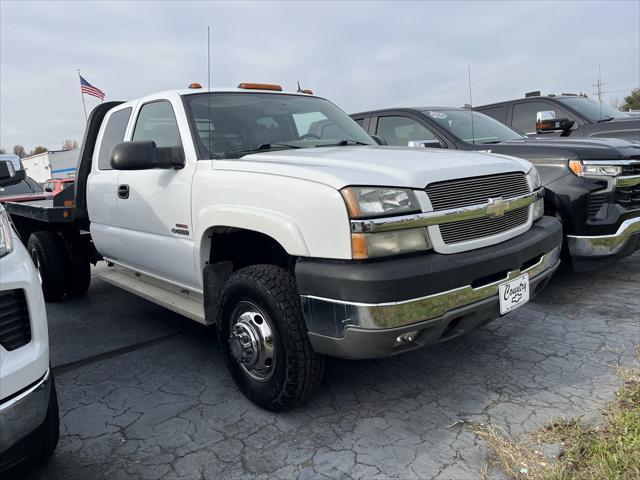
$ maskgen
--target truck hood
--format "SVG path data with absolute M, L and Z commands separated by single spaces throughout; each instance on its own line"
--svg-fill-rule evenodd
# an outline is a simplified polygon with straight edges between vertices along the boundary
M 251 172 L 292 177 L 324 184 L 339 189 L 349 185 L 394 186 L 421 189 L 432 183 L 446 180 L 519 171 L 528 172 L 532 165 L 526 160 L 502 155 L 463 151 L 384 146 L 346 146 L 297 149 L 251 154 L 235 160 L 216 160 L 212 161 L 213 169 Z
M 493 145 L 487 145 L 488 149 L 494 148 L 497 153 L 503 148 L 508 148 L 508 154 L 517 155 L 521 152 L 525 155 L 534 157 L 538 154 L 552 155 L 560 157 L 588 160 L 633 159 L 640 155 L 640 144 L 620 139 L 610 138 L 597 139 L 561 138 L 555 137 L 550 139 L 538 138 L 532 138 L 520 140 L 512 140 Z

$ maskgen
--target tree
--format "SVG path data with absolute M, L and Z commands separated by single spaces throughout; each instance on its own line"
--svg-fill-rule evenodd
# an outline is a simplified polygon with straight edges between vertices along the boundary
M 13 149 L 13 153 L 22 159 L 23 158 L 27 155 L 26 154 L 24 147 L 21 145 L 15 145 Z
M 632 110 L 640 110 L 640 89 L 634 89 L 626 98 L 625 96 L 624 102 L 621 107 L 621 110 L 625 111 Z
M 79 145 L 77 141 L 75 140 L 64 140 L 63 144 L 62 145 L 62 150 L 70 150 L 77 149 Z
M 43 153 L 48 151 L 48 149 L 46 147 L 42 146 L 36 146 L 29 154 L 29 156 L 31 156 Z

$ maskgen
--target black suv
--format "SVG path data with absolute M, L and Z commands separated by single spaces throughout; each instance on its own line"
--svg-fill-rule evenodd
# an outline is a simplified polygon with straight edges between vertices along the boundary
M 583 95 L 564 94 L 543 96 L 538 92 L 526 93 L 525 98 L 476 107 L 474 109 L 492 117 L 501 122 L 529 136 L 566 136 L 591 138 L 612 137 L 636 142 L 640 142 L 640 116 L 634 115 L 619 111 L 605 104 L 598 102 Z
M 369 134 L 378 136 L 389 145 L 474 150 L 520 157 L 535 163 L 545 190 L 545 209 L 547 214 L 555 215 L 562 221 L 566 237 L 565 252 L 570 253 L 574 269 L 587 270 L 599 267 L 632 253 L 640 243 L 640 144 L 616 139 L 529 139 L 488 116 L 462 108 L 436 107 L 419 107 L 370 111 L 351 115 Z M 317 121 L 311 128 L 319 134 L 324 125 Z

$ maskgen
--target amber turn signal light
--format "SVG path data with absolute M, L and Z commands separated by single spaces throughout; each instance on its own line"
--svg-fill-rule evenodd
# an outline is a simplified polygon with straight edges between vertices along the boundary
M 282 91 L 282 87 L 280 85 L 272 84 L 250 83 L 240 83 L 237 88 L 244 89 L 252 89 L 263 90 Z

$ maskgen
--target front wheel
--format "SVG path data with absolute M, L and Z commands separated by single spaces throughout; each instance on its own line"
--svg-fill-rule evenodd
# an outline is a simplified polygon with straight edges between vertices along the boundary
M 324 358 L 313 351 L 309 342 L 295 283 L 291 275 L 283 269 L 272 265 L 256 265 L 241 269 L 231 275 L 223 290 L 218 317 L 218 332 L 225 363 L 238 387 L 253 402 L 267 409 L 275 411 L 285 410 L 304 402 L 316 392 L 321 382 L 324 368 Z

